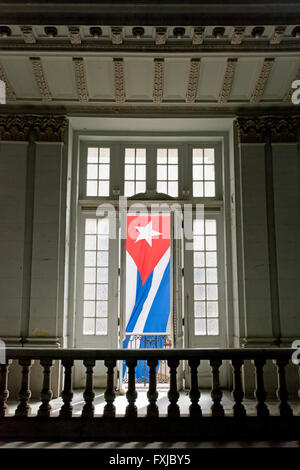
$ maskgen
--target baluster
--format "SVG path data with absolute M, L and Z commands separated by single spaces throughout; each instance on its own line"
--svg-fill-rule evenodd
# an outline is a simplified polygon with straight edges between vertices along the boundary
M 263 368 L 266 362 L 264 358 L 259 358 L 254 360 L 254 362 L 256 370 L 256 385 L 255 396 L 258 402 L 256 407 L 257 411 L 257 416 L 262 417 L 268 417 L 269 415 L 269 411 L 267 405 L 265 404 L 266 394 L 264 387 L 264 385 Z
M 156 368 L 158 364 L 158 360 L 156 359 L 148 359 L 147 364 L 148 362 L 149 370 L 149 389 L 147 393 L 148 401 L 149 399 L 149 404 L 147 407 L 147 417 L 150 418 L 157 418 L 159 415 L 158 407 L 156 403 L 158 396 L 156 378 Z
M 168 396 L 170 403 L 168 407 L 168 417 L 171 418 L 178 418 L 180 415 L 180 411 L 177 402 L 179 398 L 179 394 L 177 390 L 177 368 L 179 364 L 179 360 L 177 359 L 168 359 L 168 365 L 170 369 L 170 390 L 169 388 Z
M 233 370 L 234 384 L 234 388 L 232 393 L 235 403 L 233 407 L 234 416 L 240 418 L 246 416 L 246 411 L 243 404 L 242 404 L 244 396 L 243 388 L 242 384 L 241 375 L 241 368 L 243 364 L 243 360 L 239 359 L 233 359 L 231 362 Z
M 29 388 L 30 370 L 32 363 L 31 359 L 25 358 L 19 359 L 19 363 L 22 367 L 22 381 L 21 388 L 19 394 L 20 402 L 15 412 L 15 416 L 22 417 L 26 417 L 30 414 L 31 409 L 28 403 L 31 396 L 31 392 Z
M 286 379 L 285 368 L 288 363 L 287 359 L 280 358 L 273 362 L 277 365 L 278 385 L 277 396 L 280 401 L 279 408 L 280 412 L 280 416 L 292 416 L 293 414 L 292 410 L 288 403 L 288 392 L 286 384 Z
M 93 388 L 93 368 L 95 365 L 95 360 L 91 359 L 84 359 L 83 363 L 86 369 L 86 386 L 83 395 L 85 402 L 85 403 L 82 410 L 82 415 L 80 415 L 84 418 L 93 418 L 94 414 L 94 407 L 93 402 L 95 395 Z
M 114 368 L 116 365 L 116 361 L 115 359 L 111 359 L 109 360 L 105 360 L 104 363 L 107 368 L 107 387 L 104 396 L 107 403 L 104 408 L 104 411 L 103 416 L 111 418 L 115 418 L 115 411 L 116 409 L 114 404 L 113 404 L 115 399 L 114 384 Z
M 68 418 L 72 417 L 72 401 L 73 395 L 71 383 L 72 381 L 72 369 L 74 362 L 72 359 L 63 359 L 62 364 L 64 368 L 64 388 L 62 392 L 62 399 L 64 403 L 60 411 L 59 416 L 62 418 Z
M 5 416 L 7 408 L 7 400 L 9 396 L 8 383 L 8 373 L 9 365 L 10 365 L 12 361 L 8 359 L 6 364 L 0 364 L 0 418 Z
M 191 404 L 189 408 L 190 416 L 192 418 L 198 418 L 202 416 L 202 413 L 200 405 L 198 403 L 201 395 L 198 386 L 198 367 L 200 363 L 200 359 L 192 359 L 188 360 L 191 371 L 191 386 L 190 390 L 189 395 L 191 402 Z
M 52 359 L 40 359 L 40 363 L 43 368 L 43 386 L 41 394 L 41 399 L 42 403 L 39 408 L 38 413 L 38 417 L 50 417 L 51 410 L 51 406 L 49 402 L 51 401 L 53 395 L 52 391 L 50 387 L 51 373 Z
M 224 417 L 224 410 L 222 404 L 221 406 L 222 393 L 219 382 L 219 368 L 222 364 L 222 360 L 218 359 L 213 359 L 209 361 L 212 369 L 212 388 L 211 395 L 213 402 L 212 407 L 211 405 L 212 416 L 215 417 Z
M 135 384 L 135 368 L 137 364 L 137 360 L 133 359 L 129 359 L 125 361 L 128 368 L 128 392 L 127 390 L 126 395 L 128 402 L 128 406 L 127 404 L 125 416 L 128 418 L 136 418 L 137 416 L 137 408 L 135 404 L 136 398 L 137 398 L 137 394 Z

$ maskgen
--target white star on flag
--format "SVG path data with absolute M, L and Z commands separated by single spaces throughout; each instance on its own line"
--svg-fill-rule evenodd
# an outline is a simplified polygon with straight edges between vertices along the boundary
M 139 231 L 139 234 L 135 242 L 136 243 L 139 241 L 144 239 L 152 248 L 152 237 L 162 234 L 152 229 L 152 221 L 151 221 L 144 227 L 138 226 L 134 227 Z

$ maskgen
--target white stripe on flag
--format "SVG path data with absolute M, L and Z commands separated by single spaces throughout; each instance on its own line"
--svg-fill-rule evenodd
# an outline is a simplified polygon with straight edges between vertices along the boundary
M 129 320 L 134 306 L 136 301 L 137 276 L 137 268 L 135 263 L 133 259 L 130 254 L 126 251 L 126 307 L 125 324 L 125 328 L 127 325 Z
M 144 327 L 149 313 L 156 295 L 162 279 L 166 268 L 170 259 L 170 247 L 168 249 L 154 269 L 151 287 L 147 298 L 144 304 L 142 312 L 140 314 L 135 326 L 133 333 L 140 333 L 144 331 Z

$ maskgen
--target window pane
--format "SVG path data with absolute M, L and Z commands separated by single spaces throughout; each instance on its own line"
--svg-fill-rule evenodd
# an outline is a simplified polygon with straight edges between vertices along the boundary
M 204 253 L 196 252 L 194 252 L 194 266 L 197 267 L 203 267 L 205 266 Z
M 135 178 L 135 166 L 133 165 L 125 165 L 125 179 L 128 180 L 134 180 Z
M 198 182 L 194 182 L 193 185 L 193 196 L 196 197 L 203 197 L 203 183 Z
M 216 249 L 216 236 L 206 236 L 206 250 L 211 251 L 215 251 Z
M 159 182 L 158 180 L 157 185 L 157 192 L 162 193 L 167 193 L 167 183 L 165 182 Z
M 204 163 L 208 163 L 213 164 L 214 162 L 214 149 L 211 149 L 208 148 L 204 149 Z
M 124 195 L 128 197 L 133 196 L 135 192 L 134 189 L 134 182 L 132 182 L 126 181 L 124 184 Z
M 108 269 L 106 268 L 98 268 L 97 271 L 97 282 L 100 283 L 108 283 Z
M 176 182 L 172 182 L 172 181 L 168 183 L 168 194 L 172 197 L 177 197 L 178 195 L 178 183 Z
M 207 302 L 207 316 L 210 317 L 217 317 L 218 315 L 218 302 Z
M 86 251 L 85 254 L 85 266 L 89 267 L 90 266 L 96 266 L 96 252 L 90 252 Z
M 214 166 L 212 165 L 204 165 L 204 178 L 207 180 L 214 180 L 215 176 Z
M 178 150 L 176 149 L 168 149 L 168 163 L 171 164 L 177 164 L 178 162 Z
M 88 154 L 87 159 L 88 163 L 98 163 L 98 148 L 88 148 Z
M 168 174 L 169 180 L 178 180 L 178 169 L 177 165 L 169 165 Z
M 194 299 L 197 300 L 205 300 L 205 286 L 201 285 L 195 285 L 194 288 Z
M 194 321 L 195 331 L 195 335 L 206 335 L 206 320 L 204 319 L 195 319 Z
M 141 148 L 137 148 L 136 151 L 136 163 L 139 164 L 145 164 L 146 162 L 146 149 Z
M 205 311 L 205 302 L 194 302 L 194 316 L 199 318 L 202 317 L 202 318 L 206 316 Z
M 157 168 L 157 179 L 160 180 L 166 180 L 167 178 L 167 166 L 165 165 L 158 165 Z
M 87 235 L 85 238 L 85 249 L 90 250 L 95 250 L 96 248 L 96 235 Z
M 84 299 L 89 300 L 94 300 L 95 298 L 95 285 L 93 284 L 85 284 L 84 289 Z
M 100 148 L 99 157 L 99 162 L 102 163 L 110 163 L 110 148 Z
M 204 269 L 200 269 L 196 268 L 198 269 L 194 269 L 194 282 L 197 283 L 205 283 L 205 271 Z
M 108 302 L 106 301 L 98 301 L 100 302 L 96 302 L 96 316 L 99 317 L 107 317 L 108 311 Z
M 144 193 L 146 190 L 146 182 L 137 181 L 136 184 L 136 191 L 137 195 L 139 193 Z
M 203 164 L 203 149 L 194 148 L 193 151 L 193 163 L 196 164 Z
M 215 183 L 213 182 L 206 182 L 204 183 L 205 197 L 214 197 L 215 195 Z
M 196 180 L 203 180 L 203 166 L 197 165 L 193 165 L 193 179 Z
M 97 287 L 97 300 L 107 300 L 108 298 L 108 286 L 104 284 L 98 284 Z
M 204 220 L 200 219 L 195 219 L 193 222 L 193 230 L 195 235 L 200 235 L 204 234 Z
M 90 179 L 95 179 L 95 181 L 98 177 L 98 165 L 91 165 L 89 164 L 87 168 L 87 178 Z
M 207 283 L 217 283 L 217 269 L 215 268 L 207 268 L 206 271 L 206 279 Z
M 83 334 L 86 335 L 91 335 L 95 334 L 95 320 L 90 318 L 84 318 L 83 323 Z
M 108 180 L 109 178 L 109 165 L 105 164 L 101 164 L 100 166 L 99 164 L 99 179 L 102 180 Z
M 125 163 L 135 163 L 135 149 L 133 148 L 126 148 L 125 151 Z
M 217 300 L 218 298 L 218 289 L 216 285 L 208 285 L 206 286 L 207 292 L 207 297 L 206 295 L 207 300 Z
M 108 250 L 109 246 L 109 240 L 107 236 L 105 235 L 99 235 L 98 238 L 98 250 Z
M 212 235 L 216 234 L 216 220 L 210 219 L 209 220 L 205 220 L 205 231 L 206 235 Z
M 108 266 L 108 253 L 106 252 L 98 252 L 97 255 L 97 265 L 103 267 Z
M 86 192 L 87 196 L 97 196 L 97 181 L 87 181 L 87 187 Z
M 219 333 L 219 324 L 218 319 L 207 319 L 207 334 L 210 335 L 218 335 Z
M 204 250 L 204 236 L 194 236 L 194 250 L 200 250 L 200 251 Z
M 107 235 L 109 234 L 109 222 L 108 218 L 101 218 L 103 219 L 98 219 L 98 223 L 97 232 L 98 234 Z
M 84 282 L 87 283 L 95 283 L 96 281 L 96 269 L 94 268 L 85 268 L 84 273 Z
M 99 335 L 107 335 L 107 319 L 102 318 L 100 319 L 96 319 L 96 334 Z
M 160 164 L 166 164 L 167 162 L 167 149 L 157 149 L 157 163 Z
M 84 301 L 84 317 L 94 317 L 95 315 L 95 302 L 93 301 Z
M 216 253 L 214 252 L 207 252 L 206 255 L 206 264 L 208 267 L 212 267 L 217 266 L 217 260 Z
M 136 168 L 136 179 L 139 180 L 145 180 L 146 176 L 146 166 L 144 165 L 137 165 Z

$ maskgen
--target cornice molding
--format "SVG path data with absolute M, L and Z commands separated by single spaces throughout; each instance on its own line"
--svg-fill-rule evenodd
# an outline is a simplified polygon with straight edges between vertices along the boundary
M 35 141 L 48 142 L 62 142 L 64 138 L 64 133 L 68 123 L 66 116 L 57 116 L 53 115 L 49 116 L 41 115 L 6 115 L 0 114 L 0 141 L 28 141 L 30 137 L 30 132 L 35 132 Z
M 247 118 L 240 117 L 235 119 L 235 126 L 240 143 L 266 143 L 266 141 L 270 139 L 272 143 L 298 142 L 298 133 L 300 126 L 300 115 L 282 118 L 284 117 L 267 116 L 255 118 Z

